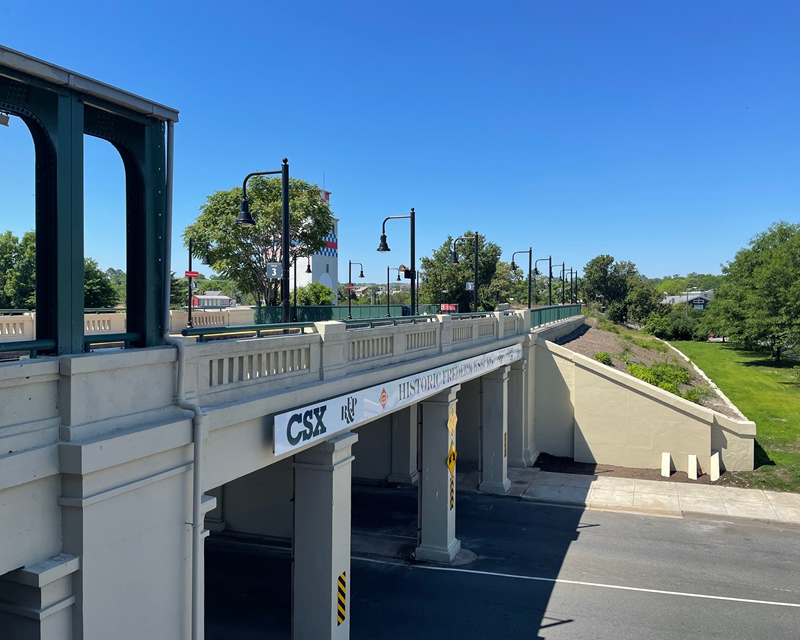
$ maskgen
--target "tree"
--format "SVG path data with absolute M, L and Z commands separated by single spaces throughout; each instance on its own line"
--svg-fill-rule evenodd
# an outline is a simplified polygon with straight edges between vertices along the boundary
M 753 347 L 768 346 L 779 363 L 782 351 L 797 344 L 800 339 L 800 225 L 778 222 L 750 240 L 748 248 L 741 249 L 732 261 L 722 269 L 726 277 L 715 297 L 715 312 L 720 314 L 726 331 L 733 342 Z
M 170 309 L 180 309 L 188 305 L 189 301 L 189 297 L 188 280 L 185 278 L 177 278 L 174 272 L 171 272 L 170 297 Z
M 326 306 L 332 304 L 333 291 L 330 288 L 318 282 L 313 282 L 297 289 L 297 305 Z
M 188 247 L 189 238 L 193 241 L 197 257 L 208 256 L 214 271 L 234 282 L 239 290 L 251 294 L 257 303 L 278 301 L 280 280 L 267 278 L 267 262 L 281 262 L 281 178 L 255 177 L 248 184 L 248 197 L 251 212 L 256 222 L 255 226 L 248 228 L 239 227 L 235 224 L 242 195 L 241 188 L 236 187 L 227 191 L 218 191 L 208 197 L 197 220 L 184 231 L 184 245 Z M 309 256 L 325 247 L 324 238 L 332 228 L 333 216 L 328 203 L 321 200 L 319 186 L 298 179 L 290 179 L 290 239 L 292 256 Z
M 474 280 L 474 240 L 459 241 L 457 248 L 459 261 L 456 265 L 451 263 L 453 236 L 448 236 L 446 241 L 434 251 L 432 257 L 422 257 L 421 266 L 427 276 L 427 282 L 420 282 L 421 299 L 433 304 L 448 303 L 457 303 L 460 311 L 471 309 L 474 292 L 466 290 L 466 283 Z M 496 273 L 501 252 L 501 248 L 481 235 L 479 239 L 478 254 L 478 275 L 479 281 L 476 286 L 483 286 L 491 283 Z M 484 298 L 483 303 L 491 305 L 491 298 Z M 473 236 L 474 232 L 466 231 L 462 236 Z
M 120 269 L 110 268 L 106 270 L 106 274 L 111 282 L 116 294 L 117 301 L 126 302 L 127 292 L 126 273 Z
M 628 292 L 625 301 L 625 311 L 627 320 L 638 323 L 643 323 L 651 314 L 662 306 L 662 296 L 652 282 L 642 276 L 637 276 L 629 279 L 628 284 Z
M 115 290 L 108 275 L 99 268 L 97 261 L 90 258 L 84 258 L 84 308 L 104 308 L 113 307 L 117 301 L 117 295 Z
M 35 233 L 31 231 L 26 232 L 20 240 L 9 231 L 5 231 L 0 237 L 0 308 L 35 309 L 36 301 L 36 268 Z

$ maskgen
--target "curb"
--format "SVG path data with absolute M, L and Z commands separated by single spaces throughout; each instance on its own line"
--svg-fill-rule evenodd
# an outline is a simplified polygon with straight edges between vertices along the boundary
M 785 527 L 800 530 L 800 522 L 790 522 L 765 518 L 738 516 L 681 510 L 658 509 L 646 507 L 640 507 L 629 505 L 611 505 L 602 503 L 570 502 L 529 497 L 523 495 L 518 498 L 529 502 L 551 506 L 598 511 L 624 513 L 635 515 L 647 515 L 655 517 L 680 518 L 693 518 L 743 524 L 762 524 Z

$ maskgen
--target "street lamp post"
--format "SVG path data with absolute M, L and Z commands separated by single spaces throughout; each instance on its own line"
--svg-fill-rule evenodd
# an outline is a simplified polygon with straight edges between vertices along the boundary
M 550 277 L 551 283 L 550 288 L 551 294 L 551 303 L 552 301 L 552 267 L 561 267 L 561 271 L 562 275 L 561 274 L 562 288 L 562 304 L 564 303 L 563 286 L 563 274 L 565 263 L 558 264 L 552 265 L 551 262 L 550 273 Z
M 192 278 L 188 276 L 188 303 L 187 326 L 189 329 L 193 328 L 192 315 Z M 188 245 L 188 250 L 189 254 L 188 258 L 188 271 L 191 273 L 192 269 L 193 249 L 195 244 L 201 244 L 208 248 L 208 243 L 195 243 L 190 237 Z M 206 249 L 200 264 L 207 266 L 210 264 Z
M 410 289 L 411 287 L 410 298 L 412 315 L 417 315 L 416 296 L 416 279 L 415 256 L 415 209 L 412 207 L 409 215 L 397 216 L 389 216 L 384 219 L 382 226 L 382 232 L 379 246 L 377 252 L 385 253 L 390 251 L 387 242 L 385 227 L 387 221 L 393 219 L 410 219 L 410 258 L 411 262 L 410 269 Z
M 527 253 L 529 257 L 528 280 L 528 309 L 532 308 L 531 307 L 532 299 L 532 248 L 528 247 L 530 248 L 526 251 L 517 251 L 512 254 L 511 269 L 516 271 L 517 267 L 514 261 L 514 256 L 519 253 Z
M 458 264 L 458 254 L 456 249 L 457 241 L 464 240 L 473 239 L 474 243 L 474 273 L 473 292 L 474 312 L 478 313 L 478 277 L 479 255 L 479 235 L 477 232 L 472 236 L 467 236 L 456 238 L 453 242 L 453 250 L 451 258 L 451 264 Z
M 286 323 L 290 321 L 290 293 L 289 278 L 290 258 L 289 254 L 290 248 L 290 223 L 289 200 L 289 170 L 288 159 L 284 157 L 281 169 L 277 171 L 254 172 L 247 175 L 243 181 L 242 190 L 242 199 L 240 205 L 240 211 L 236 224 L 245 228 L 253 226 L 255 222 L 250 213 L 249 203 L 247 199 L 246 187 L 248 180 L 252 177 L 257 176 L 281 174 L 282 180 L 282 208 L 281 247 L 282 257 L 281 292 L 282 322 Z
M 393 268 L 387 266 L 387 317 L 391 317 L 390 308 L 390 271 L 393 270 L 397 271 L 397 281 L 400 281 L 400 272 L 399 268 Z
M 359 278 L 364 279 L 363 266 L 360 262 L 348 261 L 348 319 L 352 319 L 351 308 L 351 298 L 353 289 L 352 286 L 352 264 L 358 264 L 360 268 Z

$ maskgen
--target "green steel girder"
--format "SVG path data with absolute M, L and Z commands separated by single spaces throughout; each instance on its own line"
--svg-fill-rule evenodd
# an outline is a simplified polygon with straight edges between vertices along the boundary
M 79 353 L 84 351 L 83 286 L 84 229 L 83 210 L 83 135 L 90 135 L 108 140 L 121 154 L 126 175 L 126 220 L 128 332 L 140 336 L 132 344 L 137 347 L 154 346 L 162 343 L 164 286 L 163 267 L 166 254 L 166 197 L 165 126 L 162 120 L 145 116 L 124 107 L 0 65 L 0 110 L 17 115 L 27 124 L 33 138 L 36 155 L 37 315 L 37 339 L 55 339 L 57 355 Z

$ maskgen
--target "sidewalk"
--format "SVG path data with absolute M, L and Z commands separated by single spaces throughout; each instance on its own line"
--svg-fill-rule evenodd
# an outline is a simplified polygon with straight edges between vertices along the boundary
M 508 495 L 535 502 L 580 506 L 590 509 L 620 511 L 670 517 L 707 517 L 724 520 L 746 520 L 800 527 L 800 494 L 696 484 L 546 472 L 533 468 L 508 468 L 508 476 L 513 484 Z M 478 471 L 458 473 L 457 486 L 462 491 L 477 491 Z

